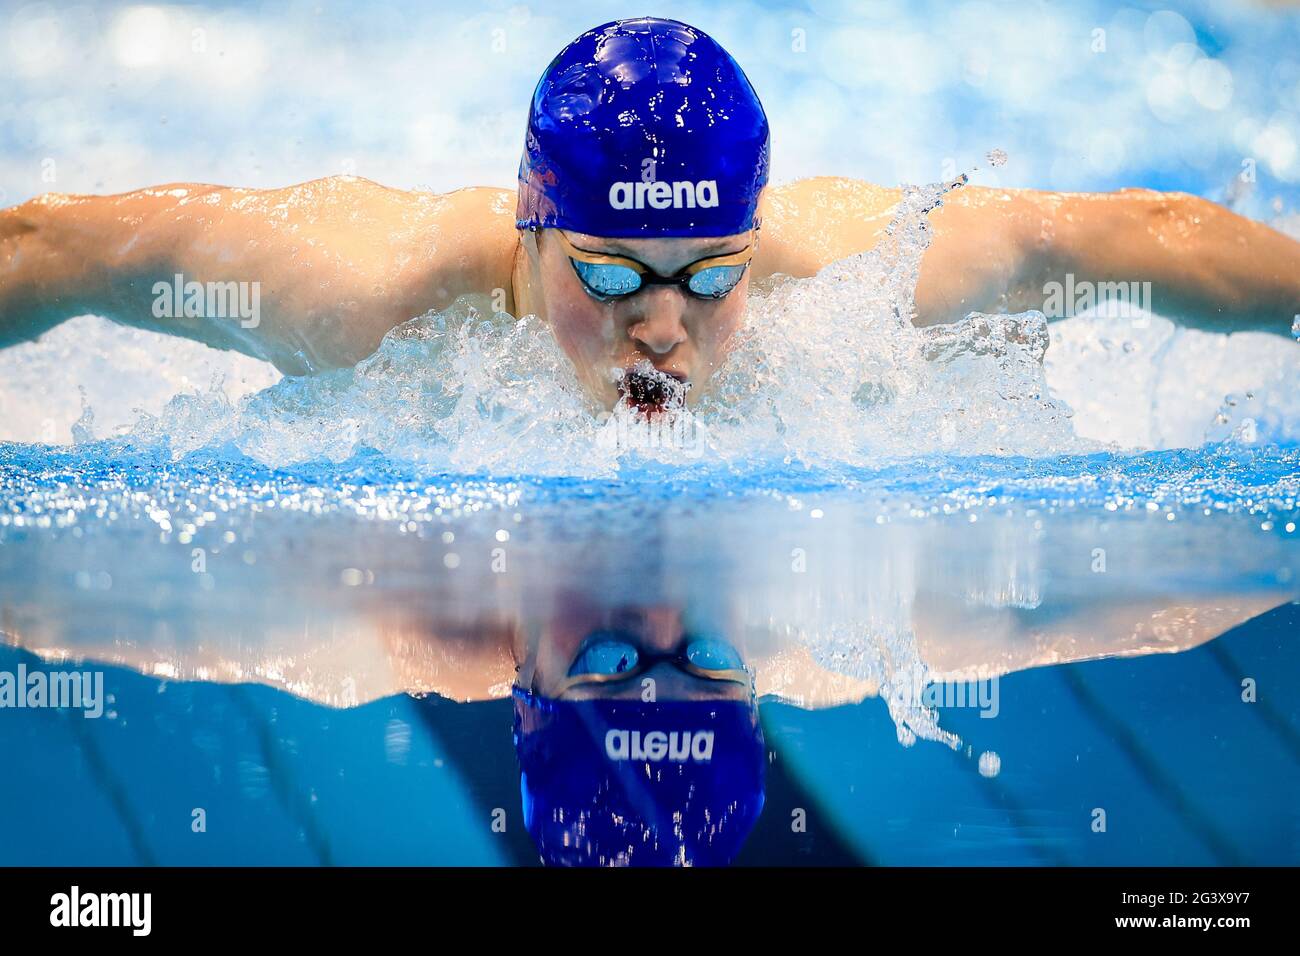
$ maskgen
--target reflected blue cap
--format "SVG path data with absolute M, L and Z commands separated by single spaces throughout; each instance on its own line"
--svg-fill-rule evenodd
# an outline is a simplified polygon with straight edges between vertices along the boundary
M 517 223 L 518 228 L 558 227 L 601 237 L 661 237 L 720 236 L 744 233 L 757 224 L 759 196 L 768 179 L 769 125 L 757 95 L 737 63 L 715 40 L 693 27 L 673 20 L 646 17 L 610 22 L 586 32 L 566 46 L 549 65 L 534 91 L 519 176 Z
M 521 770 L 521 790 L 525 825 L 546 864 L 578 866 L 724 866 L 735 857 L 764 806 L 765 747 L 755 705 L 746 701 L 555 700 L 515 689 L 514 740 Z

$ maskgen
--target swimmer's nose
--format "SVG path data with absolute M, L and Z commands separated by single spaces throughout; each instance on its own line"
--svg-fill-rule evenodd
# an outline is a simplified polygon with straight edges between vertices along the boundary
M 641 638 L 644 647 L 657 653 L 669 653 L 678 648 L 684 638 L 684 632 L 680 609 L 672 607 L 654 607 L 645 609 L 642 615 Z
M 643 292 L 645 312 L 629 327 L 631 338 L 653 354 L 663 355 L 688 339 L 688 333 L 682 321 L 682 296 L 674 289 L 653 289 Z

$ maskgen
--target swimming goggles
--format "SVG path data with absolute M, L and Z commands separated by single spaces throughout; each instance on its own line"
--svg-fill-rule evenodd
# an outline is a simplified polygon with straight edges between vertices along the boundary
M 566 676 L 554 693 L 556 697 L 578 686 L 605 684 L 630 680 L 662 662 L 670 663 L 687 673 L 704 679 L 750 685 L 752 678 L 736 649 L 722 640 L 710 638 L 689 638 L 675 651 L 664 653 L 647 653 L 639 647 L 631 636 L 617 630 L 597 630 L 586 639 Z
M 661 276 L 640 261 L 626 257 L 592 252 L 575 247 L 560 229 L 554 231 L 587 293 L 601 300 L 631 296 L 646 285 L 673 285 L 681 287 L 697 298 L 718 299 L 725 297 L 738 285 L 755 253 L 756 241 L 735 253 L 698 259 L 673 276 Z

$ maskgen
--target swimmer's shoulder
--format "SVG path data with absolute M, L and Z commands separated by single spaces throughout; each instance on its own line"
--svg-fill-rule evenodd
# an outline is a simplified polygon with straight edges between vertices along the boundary
M 240 191 L 228 201 L 246 210 L 275 232 L 287 232 L 294 245 L 303 239 L 334 258 L 362 266 L 364 274 L 380 278 L 391 295 L 408 294 L 428 307 L 443 307 L 462 293 L 490 293 L 494 288 L 507 287 L 517 241 L 514 192 L 494 187 L 468 187 L 440 193 L 427 189 L 397 189 L 358 176 L 333 176 L 277 189 Z
M 845 177 L 824 176 L 809 178 L 769 188 L 764 195 L 761 241 L 754 269 L 760 274 L 783 273 L 799 276 L 811 275 L 827 264 L 873 247 L 883 233 L 900 198 L 899 190 Z
M 514 232 L 515 199 L 512 191 L 491 187 L 466 187 L 443 193 L 423 188 L 407 189 L 391 187 L 359 176 L 336 175 L 272 189 L 247 189 L 223 187 L 197 187 L 201 201 L 229 206 L 275 221 L 349 226 L 366 230 L 378 226 L 397 236 L 423 232 L 432 227 L 439 232 L 455 233 L 466 239 L 484 233 Z
M 372 239 L 384 231 L 395 237 L 424 232 L 431 227 L 472 237 L 483 232 L 510 235 L 514 232 L 515 199 L 513 191 L 490 187 L 471 187 L 440 193 L 428 189 L 396 189 L 359 176 L 335 175 L 280 187 L 256 188 L 184 182 L 170 183 L 107 196 L 80 196 L 49 193 L 32 200 L 32 204 L 66 209 L 86 205 L 99 214 L 142 222 L 140 213 L 152 213 L 150 224 L 154 229 L 172 219 L 178 221 L 199 217 L 209 224 L 216 218 L 265 222 L 270 230 L 341 229 L 359 231 Z

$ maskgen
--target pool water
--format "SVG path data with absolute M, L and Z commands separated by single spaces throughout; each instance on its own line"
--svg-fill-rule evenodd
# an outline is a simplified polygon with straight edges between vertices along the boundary
M 924 474 L 902 472 L 643 475 L 638 481 L 489 479 L 399 471 L 379 457 L 281 470 L 194 456 L 178 463 L 90 447 L 61 451 L 6 445 L 2 465 L 7 512 L 0 522 L 0 592 L 6 631 L 23 645 L 3 650 L 0 672 L 84 659 L 103 669 L 110 703 L 103 719 L 52 710 L 3 711 L 6 765 L 20 786 L 4 788 L 4 863 L 534 863 L 538 858 L 519 822 L 519 776 L 510 739 L 509 661 L 475 650 L 501 622 L 536 631 L 579 608 L 596 615 L 630 607 L 674 609 L 692 628 L 728 634 L 755 668 L 768 753 L 767 806 L 738 863 L 1294 863 L 1300 850 L 1300 713 L 1295 702 L 1298 552 L 1294 540 L 1296 449 L 1224 449 L 1037 460 L 933 460 Z M 997 712 L 892 701 L 889 689 L 921 672 L 927 682 L 957 675 L 999 676 Z M 1107 831 L 1093 833 L 1095 808 L 1107 812 Z M 1255 702 L 1242 701 L 1245 679 L 1257 682 Z M 1198 489 L 1198 475 L 1236 475 Z M 802 810 L 806 830 L 791 832 L 792 813 Z M 207 831 L 190 829 L 200 807 Z

